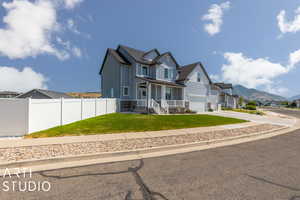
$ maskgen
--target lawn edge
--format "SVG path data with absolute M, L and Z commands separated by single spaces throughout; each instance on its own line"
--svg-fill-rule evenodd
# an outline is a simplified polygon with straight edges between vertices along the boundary
M 97 164 L 114 162 L 132 160 L 170 155 L 190 152 L 226 146 L 238 144 L 272 137 L 288 133 L 299 128 L 300 126 L 290 128 L 292 127 L 279 127 L 281 128 L 266 131 L 250 134 L 222 139 L 212 140 L 200 142 L 183 144 L 179 145 L 171 145 L 152 148 L 146 149 L 140 149 L 129 151 L 113 152 L 93 154 L 89 154 L 78 156 L 59 157 L 47 159 L 16 162 L 9 162 L 0 164 L 0 169 L 10 168 L 30 167 L 33 172 L 44 171 L 74 167 L 77 167 L 90 165 Z M 1 169 L 0 171 L 0 176 L 3 172 Z

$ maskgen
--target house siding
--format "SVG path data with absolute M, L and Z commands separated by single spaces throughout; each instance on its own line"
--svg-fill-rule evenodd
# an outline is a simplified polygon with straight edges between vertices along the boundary
M 124 99 L 134 99 L 135 97 L 135 83 L 134 78 L 135 80 L 134 71 L 134 67 L 132 66 L 128 66 L 122 65 L 120 66 L 121 74 L 121 98 Z M 123 88 L 125 87 L 128 87 L 129 91 L 128 90 L 129 94 L 128 96 L 124 96 L 123 92 Z
M 107 58 L 103 66 L 102 74 L 101 78 L 102 86 L 101 85 L 102 90 L 102 94 L 103 98 L 120 98 L 120 68 L 121 64 L 110 54 L 108 54 Z M 111 90 L 113 87 L 114 96 L 111 96 Z
M 186 96 L 186 100 L 190 100 L 190 98 L 196 98 L 196 96 L 205 96 L 207 97 L 210 93 L 210 85 L 209 81 L 201 67 L 198 65 L 193 71 L 189 76 L 187 81 L 185 82 L 186 88 L 185 87 L 186 93 L 185 91 Z M 200 82 L 197 81 L 197 74 L 199 71 L 201 75 L 200 78 Z M 201 100 L 203 99 L 202 97 Z
M 156 71 L 155 76 L 156 74 L 156 79 L 172 82 L 175 82 L 177 77 L 177 74 L 176 65 L 173 61 L 172 58 L 168 55 L 166 55 L 159 59 L 159 61 L 163 64 L 157 65 L 156 65 L 155 69 Z M 171 77 L 170 75 L 169 79 L 165 79 L 164 74 L 164 69 L 167 68 L 170 70 L 171 70 Z

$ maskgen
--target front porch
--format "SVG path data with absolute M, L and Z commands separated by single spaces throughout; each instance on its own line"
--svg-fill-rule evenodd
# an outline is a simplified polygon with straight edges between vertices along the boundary
M 188 108 L 188 103 L 184 99 L 184 86 L 174 83 L 166 83 L 162 81 L 154 80 L 147 81 L 143 80 L 138 80 L 136 84 L 136 99 L 132 100 L 124 100 L 122 108 L 124 105 L 124 101 L 127 102 L 127 110 L 139 112 L 150 112 L 160 114 L 164 114 L 180 112 L 184 112 L 184 110 Z

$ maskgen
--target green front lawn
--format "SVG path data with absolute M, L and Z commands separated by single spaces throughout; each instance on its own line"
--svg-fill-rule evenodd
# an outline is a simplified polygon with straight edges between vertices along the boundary
M 55 137 L 62 136 L 75 136 L 82 135 L 103 134 L 112 133 L 131 132 L 152 131 L 165 130 L 187 128 L 200 127 L 204 127 L 229 124 L 242 123 L 247 121 L 237 119 L 217 116 L 207 115 L 153 115 L 133 114 L 129 114 L 113 113 L 115 114 L 110 114 L 88 119 L 70 124 L 58 127 L 53 128 L 43 131 L 31 134 L 25 137 L 28 138 Z

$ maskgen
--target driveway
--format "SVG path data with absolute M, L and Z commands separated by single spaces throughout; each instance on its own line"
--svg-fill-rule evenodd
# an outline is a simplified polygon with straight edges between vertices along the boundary
M 295 119 L 291 117 L 281 116 L 280 113 L 283 114 L 291 114 L 291 116 L 296 117 L 300 117 L 299 114 L 294 114 L 294 112 L 299 113 L 300 113 L 300 112 L 287 110 L 273 109 L 268 109 L 268 111 L 273 111 L 266 114 L 268 115 L 262 115 L 264 116 L 258 115 L 250 114 L 239 112 L 229 111 L 215 112 L 210 114 L 214 115 L 228 117 L 237 118 L 246 120 L 259 123 L 268 123 L 280 125 L 289 126 L 293 126 L 296 122 L 296 120 Z M 280 111 L 277 113 L 275 113 L 275 111 Z
M 262 200 L 300 200 L 300 129 L 288 134 L 272 138 L 243 144 L 196 152 L 170 156 L 140 160 L 96 165 L 84 167 L 50 171 L 39 173 L 34 173 L 32 179 L 38 181 L 49 181 L 52 185 L 50 192 L 0 192 L 0 199 L 72 199 L 100 199 L 155 200 L 163 199 L 197 200 L 203 199 L 208 200 L 251 200 L 255 199 Z M 20 179 L 15 177 L 7 180 L 11 181 Z M 292 115 L 300 117 L 300 112 Z M 2 185 L 0 180 L 0 191 Z M 279 111 L 285 113 L 288 111 Z

